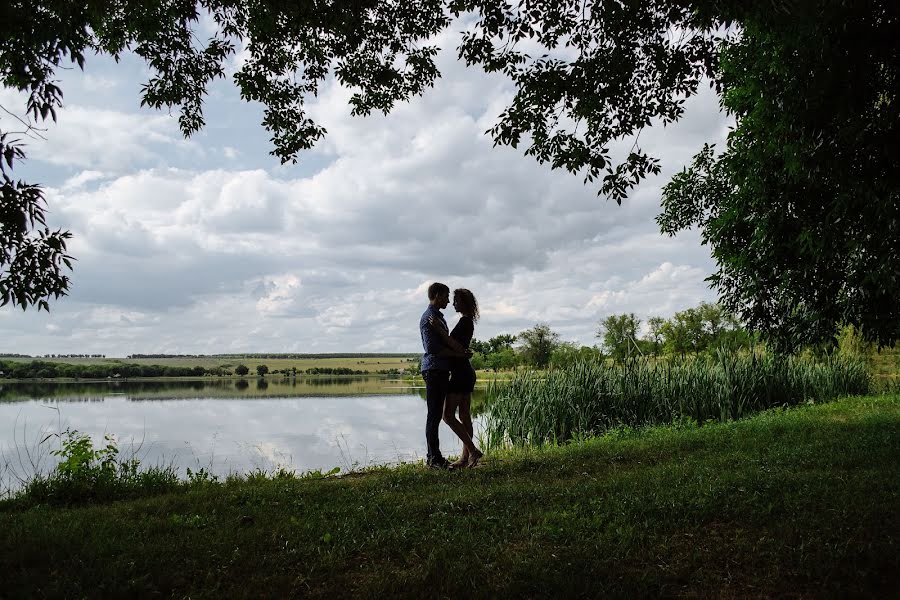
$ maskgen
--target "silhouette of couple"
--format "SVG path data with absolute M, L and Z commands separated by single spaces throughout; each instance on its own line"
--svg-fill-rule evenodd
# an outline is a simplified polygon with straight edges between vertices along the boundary
M 427 416 L 426 420 L 427 466 L 439 469 L 474 467 L 484 454 L 474 445 L 471 412 L 471 396 L 476 380 L 476 374 L 469 360 L 471 353 L 469 346 L 474 334 L 474 322 L 478 320 L 479 314 L 477 302 L 471 291 L 460 288 L 453 291 L 453 307 L 461 316 L 451 333 L 441 310 L 449 305 L 450 291 L 446 284 L 434 282 L 428 288 L 429 305 L 420 319 L 420 332 L 425 353 L 422 360 L 421 369 L 426 386 Z M 460 459 L 451 464 L 440 452 L 438 430 L 441 418 L 463 442 L 463 450 Z M 455 415 L 459 409 L 459 418 Z

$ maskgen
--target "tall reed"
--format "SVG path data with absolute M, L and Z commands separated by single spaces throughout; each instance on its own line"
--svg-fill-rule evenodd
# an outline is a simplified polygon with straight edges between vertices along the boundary
M 670 423 L 686 419 L 701 423 L 711 420 L 725 421 L 777 406 L 792 406 L 808 401 L 825 402 L 840 396 L 869 393 L 871 386 L 869 374 L 861 361 L 835 356 L 818 363 L 796 357 L 765 354 L 737 354 L 720 352 L 715 357 L 657 361 L 633 359 L 618 367 L 597 361 L 577 361 L 564 367 L 540 373 L 530 371 L 517 374 L 512 380 L 490 384 L 485 399 L 488 410 L 485 420 L 484 443 L 489 448 L 510 444 L 519 446 L 566 442 L 574 438 L 596 435 L 619 426 L 636 427 Z

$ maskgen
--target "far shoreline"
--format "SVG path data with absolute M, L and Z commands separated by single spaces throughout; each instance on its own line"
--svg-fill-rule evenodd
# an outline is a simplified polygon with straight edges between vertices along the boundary
M 299 374 L 295 376 L 285 376 L 281 375 L 271 376 L 178 376 L 98 378 L 28 378 L 22 379 L 0 378 L 0 384 L 5 383 L 111 383 L 127 381 L 132 382 L 165 381 L 180 381 L 184 382 L 197 381 L 237 381 L 241 380 L 250 381 L 256 380 L 277 381 L 290 380 L 300 378 L 381 378 L 388 379 L 392 378 L 401 379 L 405 376 L 379 373 L 347 374 L 336 375 L 332 374 Z

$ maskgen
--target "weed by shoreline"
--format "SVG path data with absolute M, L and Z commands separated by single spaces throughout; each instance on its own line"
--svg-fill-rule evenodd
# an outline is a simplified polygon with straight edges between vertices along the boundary
M 619 366 L 597 361 L 577 361 L 563 367 L 539 373 L 525 371 L 506 381 L 488 386 L 484 402 L 491 408 L 487 416 L 485 437 L 489 448 L 562 442 L 597 435 L 616 427 L 637 427 L 675 423 L 686 420 L 701 424 L 712 420 L 723 422 L 740 418 L 777 406 L 793 406 L 810 401 L 824 403 L 840 396 L 868 394 L 874 390 L 864 361 L 832 355 L 823 361 L 812 361 L 790 356 L 751 353 L 739 354 L 721 352 L 715 356 L 663 361 L 632 359 Z

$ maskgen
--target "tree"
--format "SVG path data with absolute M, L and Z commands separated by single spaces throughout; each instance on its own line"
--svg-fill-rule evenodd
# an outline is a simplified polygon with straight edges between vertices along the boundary
M 706 337 L 705 346 L 708 351 L 713 351 L 721 348 L 732 351 L 748 346 L 751 340 L 750 333 L 743 328 L 737 318 L 718 304 L 712 304 L 704 302 L 697 308 Z
M 900 133 L 900 67 L 896 40 L 900 38 L 900 4 L 892 0 L 875 0 L 865 3 L 807 0 L 778 3 L 739 0 L 671 2 L 547 2 L 514 6 L 483 0 L 457 4 L 478 12 L 481 19 L 466 37 L 460 53 L 471 64 L 508 75 L 516 82 L 517 94 L 491 132 L 496 143 L 513 145 L 528 139 L 527 153 L 592 180 L 605 172 L 600 191 L 620 201 L 643 176 L 658 169 L 656 161 L 638 148 L 638 133 L 653 120 L 664 123 L 680 118 L 684 98 L 694 93 L 703 77 L 713 82 L 723 106 L 737 121 L 722 155 L 705 146 L 688 170 L 674 178 L 664 191 L 660 230 L 671 235 L 697 225 L 717 262 L 717 270 L 710 279 L 725 307 L 753 330 L 761 331 L 781 350 L 833 338 L 839 323 L 856 325 L 866 338 L 886 344 L 900 337 L 900 174 L 896 168 Z M 634 137 L 633 149 L 619 165 L 610 160 L 608 140 Z M 543 50 L 516 51 L 516 43 L 526 39 Z
M 486 355 L 491 352 L 491 348 L 489 343 L 473 338 L 470 343 L 469 347 L 472 351 L 474 355 Z
M 485 359 L 485 366 L 495 372 L 502 370 L 514 369 L 519 363 L 519 357 L 515 351 L 511 348 L 504 348 L 498 351 L 488 354 Z
M 538 323 L 533 327 L 518 334 L 517 338 L 521 344 L 520 351 L 525 362 L 537 368 L 544 368 L 548 366 L 554 349 L 559 345 L 559 334 L 551 330 L 548 324 L 542 323 Z
M 473 352 L 472 363 L 475 369 L 489 368 L 496 372 L 501 369 L 514 368 L 517 363 L 515 354 L 511 346 L 516 339 L 516 335 L 502 334 L 492 338 L 487 342 L 473 339 L 470 344 L 470 348 Z
M 666 352 L 676 354 L 696 353 L 706 351 L 712 352 L 720 348 L 735 350 L 748 346 L 751 340 L 751 334 L 744 329 L 736 318 L 721 306 L 704 302 L 697 307 L 678 311 L 668 322 L 658 317 L 650 329 L 657 327 L 663 341 L 663 346 Z
M 249 369 L 246 365 L 240 364 L 235 368 L 235 374 L 242 377 L 248 374 L 249 373 Z
M 693 348 L 691 342 L 691 333 L 687 322 L 682 313 L 677 313 L 674 317 L 663 324 L 662 333 L 664 340 L 664 348 L 667 354 L 679 354 L 683 356 Z
M 489 339 L 488 344 L 492 353 L 500 352 L 507 349 L 511 349 L 517 338 L 517 336 L 508 334 L 500 334 Z
M 728 322 L 726 312 L 720 305 L 703 302 L 696 309 L 703 328 L 704 333 L 707 339 L 705 341 L 707 346 L 714 344 L 716 340 L 720 338 L 726 329 Z
M 595 337 L 601 338 L 605 349 L 619 362 L 632 355 L 635 351 L 637 331 L 641 321 L 633 314 L 610 315 L 601 322 Z
M 269 372 L 269 368 L 265 364 L 261 364 L 256 366 L 256 370 L 259 377 L 263 377 Z
M 706 146 L 688 169 L 666 185 L 659 225 L 669 235 L 698 225 L 719 269 L 710 278 L 726 308 L 753 329 L 763 331 L 782 350 L 833 337 L 838 323 L 858 324 L 864 335 L 885 344 L 900 337 L 900 174 L 896 168 L 900 133 L 900 67 L 896 40 L 900 38 L 900 4 L 892 0 L 862 3 L 810 0 L 776 3 L 744 0 L 668 2 L 554 2 L 513 5 L 483 0 L 457 3 L 482 18 L 464 39 L 460 55 L 490 72 L 505 72 L 516 83 L 516 96 L 491 131 L 496 143 L 514 146 L 527 139 L 526 153 L 591 180 L 603 175 L 600 191 L 620 201 L 646 174 L 658 171 L 658 162 L 639 149 L 638 134 L 654 120 L 663 124 L 681 117 L 684 98 L 693 94 L 704 77 L 715 86 L 723 107 L 737 120 L 724 152 L 718 157 Z M 634 137 L 632 149 L 618 166 L 610 159 L 609 141 Z M 528 53 L 515 44 L 528 40 Z
M 666 321 L 663 317 L 655 316 L 648 319 L 647 321 L 649 329 L 646 339 L 649 343 L 651 350 L 655 356 L 658 356 L 662 347 L 663 337 L 663 327 Z
M 511 3 L 501 0 L 365 0 L 310 4 L 238 0 L 192 2 L 117 0 L 92 2 L 19 0 L 5 5 L 0 20 L 0 76 L 4 85 L 29 92 L 28 110 L 35 120 L 53 117 L 63 96 L 52 80 L 66 58 L 82 65 L 86 50 L 117 56 L 128 47 L 147 60 L 153 76 L 142 91 L 145 105 L 178 109 L 181 129 L 188 136 L 203 125 L 201 102 L 209 80 L 223 75 L 223 62 L 242 40 L 250 57 L 234 78 L 245 98 L 265 105 L 264 126 L 272 132 L 275 155 L 288 162 L 326 133 L 303 111 L 303 102 L 329 74 L 358 91 L 351 98 L 352 113 L 388 112 L 396 102 L 417 95 L 437 78 L 434 47 L 423 42 L 445 28 L 453 16 L 472 15 L 457 52 L 465 64 L 510 77 L 516 93 L 489 132 L 496 145 L 525 146 L 525 154 L 579 176 L 619 204 L 644 177 L 660 171 L 659 161 L 640 148 L 639 134 L 652 123 L 668 124 L 682 117 L 685 102 L 705 79 L 714 84 L 723 106 L 737 121 L 722 153 L 707 145 L 664 189 L 660 229 L 670 235 L 697 225 L 719 269 L 710 278 L 727 310 L 784 349 L 833 337 L 839 323 L 854 325 L 865 338 L 887 343 L 900 337 L 900 197 L 900 172 L 896 169 L 900 123 L 900 68 L 896 40 L 900 38 L 900 4 L 892 0 L 866 2 L 723 0 L 612 2 L 597 0 Z M 31 231 L 43 219 L 41 188 L 7 180 L 2 196 L 3 300 L 25 305 L 67 290 L 65 232 Z M 217 29 L 206 45 L 194 45 L 200 7 Z M 16 141 L 6 137 L 0 152 L 8 163 L 25 157 Z M 625 142 L 625 153 L 611 151 L 615 141 Z
M 900 37 L 900 4 L 888 0 L 863 3 L 793 1 L 785 12 L 752 7 L 741 18 L 741 34 L 731 36 L 723 48 L 716 80 L 722 105 L 737 121 L 722 152 L 706 145 L 689 166 L 664 188 L 661 230 L 670 234 L 698 226 L 719 268 L 710 278 L 724 306 L 751 329 L 761 331 L 778 350 L 793 350 L 802 345 L 833 340 L 840 324 L 852 324 L 868 339 L 885 345 L 900 337 L 900 176 L 897 167 L 900 126 L 900 66 L 897 41 Z
M 578 361 L 593 362 L 602 362 L 605 358 L 603 352 L 597 347 L 582 346 L 569 342 L 562 342 L 553 350 L 550 360 L 550 365 L 555 368 L 564 367 Z

